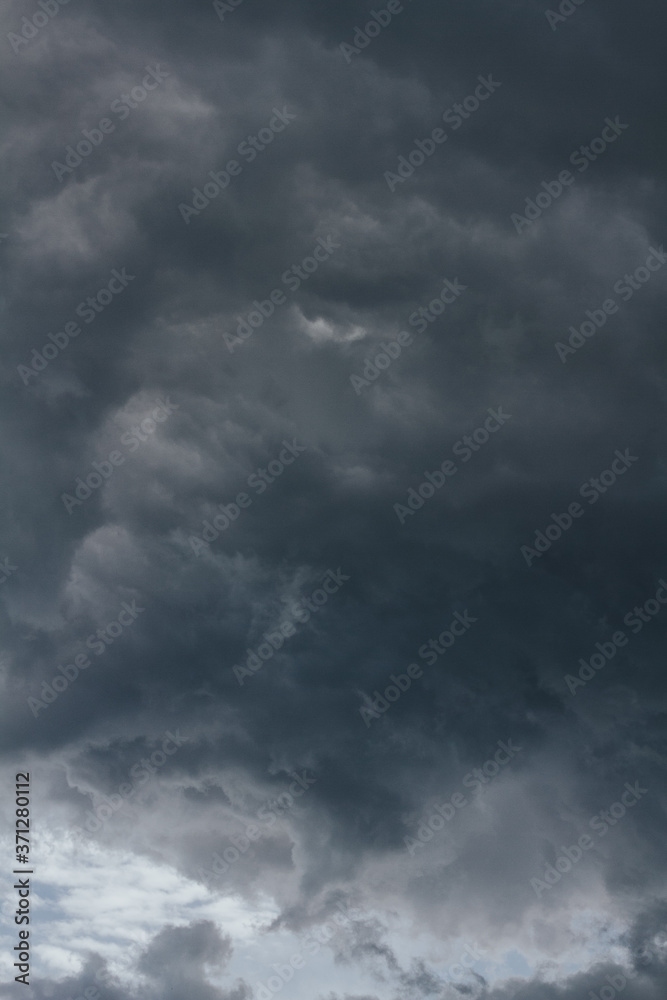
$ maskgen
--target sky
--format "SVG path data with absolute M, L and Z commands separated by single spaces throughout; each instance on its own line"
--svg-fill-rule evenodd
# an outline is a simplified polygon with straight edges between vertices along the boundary
M 19 999 L 16 871 L 29 870 L 29 985 L 35 1000 L 604 1000 L 661 1000 L 667 987 L 666 706 L 663 654 L 667 614 L 664 303 L 667 274 L 664 11 L 649 0 L 477 0 L 199 1 L 7 0 L 0 14 L 2 393 L 0 554 L 2 817 L 0 998 Z M 15 852 L 15 775 L 29 774 L 29 854 Z

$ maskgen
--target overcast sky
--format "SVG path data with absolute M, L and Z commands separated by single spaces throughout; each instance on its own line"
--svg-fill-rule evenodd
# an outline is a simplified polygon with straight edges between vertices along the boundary
M 0 579 L 4 865 L 0 996 L 25 996 L 14 976 L 14 774 L 31 772 L 31 991 L 36 1000 L 176 1000 L 586 1000 L 661 1000 L 667 987 L 664 634 L 667 623 L 665 300 L 667 228 L 664 123 L 664 13 L 650 0 L 464 0 L 340 0 L 118 1 L 8 0 L 0 14 L 2 100 L 0 250 L 2 328 Z

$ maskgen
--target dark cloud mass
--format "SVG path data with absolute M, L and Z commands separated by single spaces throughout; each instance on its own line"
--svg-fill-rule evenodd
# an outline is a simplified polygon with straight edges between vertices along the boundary
M 664 297 L 667 274 L 664 11 L 649 0 L 467 0 L 208 2 L 9 0 L 0 16 L 3 127 L 0 232 L 2 331 L 0 609 L 3 639 L 1 671 L 6 838 L 0 997 L 24 996 L 15 976 L 14 773 L 31 772 L 31 988 L 37 1000 L 266 1000 L 279 994 L 292 1000 L 660 1000 L 667 989 L 664 642 L 667 622 Z

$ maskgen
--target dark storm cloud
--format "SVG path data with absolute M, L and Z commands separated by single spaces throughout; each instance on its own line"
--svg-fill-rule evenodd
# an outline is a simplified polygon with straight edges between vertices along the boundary
M 664 882 L 662 614 L 643 627 L 586 688 L 571 694 L 565 678 L 655 593 L 664 572 L 662 269 L 626 300 L 613 289 L 667 239 L 660 134 L 663 18 L 651 5 L 587 2 L 552 32 L 542 3 L 412 3 L 348 64 L 340 49 L 370 17 L 365 5 L 245 1 L 221 22 L 211 4 L 101 4 L 73 0 L 17 54 L 7 42 L 1 75 L 7 124 L 3 163 L 3 482 L 6 516 L 0 553 L 18 567 L 1 587 L 5 631 L 3 748 L 24 755 L 57 754 L 68 780 L 49 774 L 51 800 L 77 827 L 98 794 L 112 795 L 134 763 L 179 725 L 190 741 L 138 798 L 134 850 L 143 854 L 169 803 L 188 803 L 192 815 L 160 857 L 190 876 L 300 769 L 309 768 L 318 780 L 300 805 L 233 867 L 225 884 L 251 895 L 268 883 L 281 903 L 284 927 L 307 928 L 330 891 L 356 878 L 371 892 L 371 866 L 395 863 L 397 890 L 416 920 L 453 933 L 443 897 L 486 932 L 533 918 L 533 879 L 631 782 L 641 780 L 650 794 L 546 899 L 564 907 L 575 886 L 605 887 L 626 924 L 633 948 L 648 947 Z M 404 842 L 421 818 L 510 737 L 524 749 L 518 759 L 454 821 L 442 840 L 408 858 Z M 350 578 L 241 686 L 234 672 L 321 583 L 328 569 Z M 570 998 L 605 984 L 592 970 L 556 984 L 469 985 L 474 997 Z M 424 674 L 368 727 L 359 711 L 414 661 Z M 447 141 L 392 192 L 384 176 L 440 125 Z M 568 168 L 575 180 L 520 234 L 509 218 Z M 577 500 L 585 512 L 528 567 L 520 551 Z M 555 349 L 612 295 L 620 308 L 563 363 Z M 404 329 L 414 341 L 357 395 L 350 381 Z M 580 486 L 610 467 L 618 449 L 638 458 L 593 505 L 581 499 Z M 35 717 L 28 704 L 82 651 L 92 663 Z M 394 509 L 449 459 L 456 475 L 401 522 Z M 418 652 L 467 610 L 475 625 L 430 667 Z M 69 514 L 62 500 L 117 448 L 125 460 Z M 186 222 L 180 209 L 235 157 L 243 171 Z M 197 555 L 191 540 L 244 490 L 253 501 Z M 58 179 L 52 165 L 106 116 L 115 128 Z M 162 990 L 162 954 L 191 947 L 180 929 L 162 931 L 142 963 Z M 144 611 L 98 657 L 86 642 L 134 600 Z M 628 126 L 582 173 L 569 155 L 601 134 L 607 116 Z M 501 85 L 454 130 L 441 117 L 489 75 Z M 277 458 L 287 439 L 307 449 L 262 491 L 248 482 Z M 277 112 L 295 116 L 250 163 L 238 146 L 274 120 Z M 512 418 L 464 461 L 460 444 L 500 408 Z M 437 302 L 446 278 L 466 291 L 421 331 L 411 317 Z M 175 410 L 131 449 L 122 439 L 167 398 Z M 230 352 L 230 340 L 277 288 L 285 300 Z M 397 980 L 397 995 L 433 992 L 433 972 L 417 966 Z M 663 971 L 657 956 L 632 987 L 638 1000 L 653 1000 Z M 134 108 L 123 100 L 158 65 L 165 76 Z M 196 973 L 175 985 L 191 997 L 218 996 Z M 127 827 L 121 811 L 95 836 L 112 846 Z M 33 10 L 15 2 L 2 16 L 3 37 Z M 313 272 L 300 270 L 321 240 L 337 244 Z M 125 268 L 128 287 L 99 296 Z M 89 323 L 83 317 L 89 296 L 100 306 Z

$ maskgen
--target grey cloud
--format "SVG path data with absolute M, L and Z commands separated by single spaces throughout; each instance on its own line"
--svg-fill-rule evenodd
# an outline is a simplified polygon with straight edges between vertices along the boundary
M 553 32 L 540 2 L 445 4 L 414 0 L 348 64 L 339 49 L 370 16 L 365 5 L 246 0 L 221 22 L 211 4 L 116 4 L 73 0 L 16 55 L 5 38 L 34 8 L 15 2 L 2 14 L 4 139 L 1 228 L 3 362 L 0 556 L 18 567 L 0 586 L 4 645 L 2 746 L 9 773 L 17 761 L 34 760 L 45 817 L 77 827 L 97 796 L 112 795 L 137 759 L 156 750 L 163 731 L 179 726 L 191 741 L 94 839 L 109 852 L 131 839 L 132 851 L 198 883 L 194 872 L 302 767 L 317 775 L 317 784 L 216 886 L 214 898 L 274 899 L 273 930 L 298 935 L 326 913 L 334 895 L 399 912 L 412 927 L 450 941 L 458 927 L 543 962 L 560 960 L 581 892 L 613 910 L 613 930 L 553 981 L 496 983 L 493 968 L 449 989 L 456 995 L 564 1000 L 596 990 L 614 970 L 607 941 L 630 948 L 641 974 L 624 995 L 654 1000 L 664 972 L 659 930 L 665 873 L 662 831 L 663 616 L 658 612 L 574 698 L 564 679 L 653 595 L 665 571 L 662 271 L 624 302 L 613 286 L 665 241 L 661 84 L 663 15 L 651 5 L 589 0 Z M 403 842 L 432 802 L 444 800 L 509 735 L 525 748 L 520 759 L 412 860 Z M 539 904 L 528 884 L 614 800 L 625 782 L 639 779 L 652 794 Z M 179 989 L 196 998 L 219 995 L 198 973 L 217 932 L 197 926 L 159 931 L 142 962 L 155 992 L 170 952 L 195 956 Z M 488 73 L 502 83 L 393 194 L 383 177 Z M 350 579 L 240 687 L 232 669 L 338 566 Z M 27 704 L 134 598 L 147 610 L 36 718 Z M 297 117 L 186 225 L 178 210 L 283 106 Z M 433 993 L 438 976 L 429 955 L 404 961 L 391 941 L 360 940 L 345 953 L 348 965 L 376 953 L 397 996 Z M 358 709 L 414 661 L 425 673 L 368 728 Z M 509 218 L 569 166 L 576 180 L 520 235 Z M 563 364 L 554 347 L 611 295 L 620 309 Z M 393 508 L 449 458 L 457 474 L 400 525 Z M 59 182 L 51 165 L 107 114 L 116 127 Z M 358 396 L 349 381 L 403 329 L 414 341 Z M 244 490 L 253 501 L 197 558 L 190 538 Z M 578 499 L 585 511 L 529 568 L 520 551 Z M 431 667 L 418 652 L 467 608 L 479 622 Z M 617 448 L 639 456 L 635 465 L 591 505 L 580 486 L 609 467 Z M 607 115 L 629 128 L 580 174 L 568 157 L 599 134 Z M 68 515 L 61 499 L 120 447 L 126 460 Z M 308 450 L 261 493 L 247 483 L 294 437 Z M 500 405 L 513 418 L 465 461 L 453 448 Z M 121 438 L 163 397 L 179 408 L 131 453 Z M 87 324 L 76 309 L 123 268 L 137 277 Z M 420 332 L 413 316 L 438 296 L 445 278 L 468 285 L 464 296 Z M 160 63 L 167 78 L 123 119 L 110 106 Z M 225 341 L 276 288 L 287 298 L 231 353 Z M 293 291 L 284 277 L 330 235 L 341 246 Z M 18 370 L 77 318 L 82 330 L 24 382 Z M 54 997 L 69 979 L 47 976 Z

